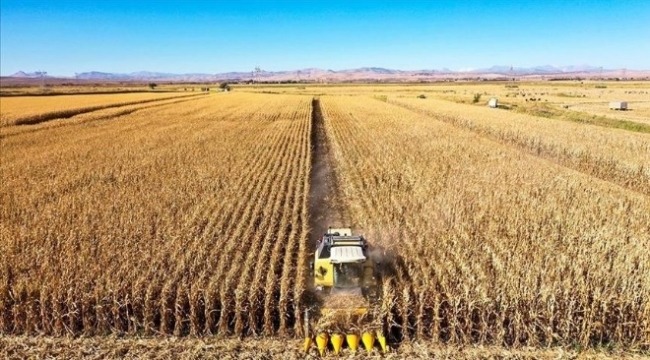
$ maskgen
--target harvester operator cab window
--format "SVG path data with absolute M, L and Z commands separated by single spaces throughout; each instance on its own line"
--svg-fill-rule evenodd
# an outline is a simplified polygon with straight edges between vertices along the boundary
M 354 263 L 341 263 L 337 264 L 334 264 L 334 286 L 341 288 L 348 288 L 361 287 L 363 275 L 362 270 L 362 264 Z

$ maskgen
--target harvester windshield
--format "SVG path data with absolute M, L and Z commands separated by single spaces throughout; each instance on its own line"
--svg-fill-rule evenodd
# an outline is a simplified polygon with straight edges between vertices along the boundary
M 362 278 L 363 274 L 362 270 L 362 263 L 339 263 L 334 265 L 334 286 L 338 288 L 350 288 L 361 287 L 362 283 Z

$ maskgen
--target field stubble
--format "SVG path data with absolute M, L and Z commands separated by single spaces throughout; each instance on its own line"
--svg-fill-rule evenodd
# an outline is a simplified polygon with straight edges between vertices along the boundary
M 125 338 L 107 337 L 78 338 L 36 337 L 18 336 L 20 337 L 0 338 L 0 357 L 9 360 L 31 358 L 64 359 L 195 359 L 277 359 L 290 360 L 317 358 L 302 353 L 302 340 L 272 339 L 226 339 L 209 337 L 195 338 L 157 337 L 142 339 L 130 337 Z M 643 356 L 620 351 L 605 354 L 601 351 L 554 348 L 545 349 L 531 348 L 508 349 L 500 347 L 435 347 L 425 343 L 401 344 L 399 350 L 381 356 L 382 359 L 399 359 L 508 360 L 609 359 L 643 359 Z M 351 354 L 344 350 L 337 358 L 350 359 L 368 358 L 377 359 L 378 355 Z
M 0 114 L 0 128 L 14 125 L 32 125 L 56 119 L 67 118 L 82 114 L 100 110 L 131 105 L 136 105 L 182 97 L 192 97 L 200 94 L 175 93 L 148 93 L 114 94 L 90 95 L 43 96 L 35 97 L 31 96 L 11 97 L 0 97 L 0 106 L 2 110 Z

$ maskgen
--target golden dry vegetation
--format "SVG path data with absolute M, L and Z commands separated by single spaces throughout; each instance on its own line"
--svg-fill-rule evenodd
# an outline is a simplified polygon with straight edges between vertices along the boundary
M 618 111 L 614 113 L 600 102 L 594 102 L 578 104 L 570 106 L 569 109 L 572 110 L 592 114 L 599 116 L 614 117 L 640 123 L 647 125 L 650 125 L 650 92 L 646 92 L 646 100 L 628 102 L 628 106 L 633 110 L 625 111 Z
M 536 116 L 558 118 L 580 123 L 590 123 L 609 127 L 630 128 L 650 134 L 650 87 L 647 81 L 627 81 L 623 82 L 611 81 L 583 80 L 585 81 L 545 81 L 529 82 L 523 81 L 507 82 L 503 81 L 469 82 L 444 82 L 429 84 L 386 84 L 376 85 L 360 84 L 302 85 L 298 84 L 277 86 L 236 86 L 241 91 L 277 94 L 299 94 L 316 96 L 331 95 L 367 95 L 378 99 L 413 98 L 422 95 L 428 98 L 432 98 L 484 107 L 490 98 L 496 97 L 503 108 L 516 112 L 532 114 Z M 609 101 L 628 101 L 629 111 L 616 111 L 609 109 Z M 473 97 L 480 94 L 479 103 L 473 104 Z
M 16 135 L 2 140 L 1 251 L 3 259 L 0 271 L 0 330 L 4 333 L 53 334 L 104 334 L 111 333 L 156 334 L 263 333 L 267 335 L 289 331 L 293 326 L 294 302 L 304 287 L 301 254 L 306 252 L 305 198 L 309 168 L 310 99 L 299 97 L 265 97 L 248 94 L 218 97 L 202 97 L 182 106 L 167 105 L 104 121 L 73 124 L 44 131 Z
M 442 86 L 410 86 L 275 87 L 242 88 L 230 94 L 118 101 L 105 94 L 78 104 L 73 96 L 57 96 L 49 106 L 35 103 L 26 111 L 1 108 L 0 152 L 0 355 L 7 357 L 90 357 L 93 348 L 102 357 L 262 357 L 301 358 L 298 342 L 277 340 L 304 336 L 303 311 L 311 305 L 307 262 L 313 248 L 309 225 L 310 173 L 314 156 L 315 106 L 319 111 L 332 156 L 332 177 L 338 186 L 328 201 L 338 201 L 342 220 L 366 236 L 385 264 L 381 301 L 371 314 L 386 325 L 393 352 L 386 357 L 509 358 L 543 358 L 584 355 L 579 349 L 615 349 L 614 354 L 646 355 L 650 344 L 650 166 L 650 138 L 648 134 L 459 103 Z M 80 113 L 31 124 L 14 120 L 72 109 L 87 109 Z M 228 337 L 264 337 L 247 346 Z M 426 90 L 427 99 L 415 98 Z M 84 336 L 75 340 L 60 336 Z
M 318 357 L 303 354 L 301 340 L 263 338 L 230 339 L 210 337 L 195 338 L 191 337 L 158 337 L 142 339 L 133 337 L 102 337 L 80 338 L 40 337 L 17 336 L 4 338 L 0 337 L 0 357 L 10 360 L 35 359 L 42 358 L 62 360 L 86 358 L 93 359 L 211 359 L 219 360 L 242 359 L 281 359 L 285 360 L 314 359 Z M 617 359 L 646 359 L 642 355 L 621 351 L 605 353 L 601 351 L 593 350 L 523 348 L 511 349 L 500 347 L 432 347 L 425 343 L 401 344 L 398 351 L 393 351 L 380 357 L 373 355 L 366 357 L 373 359 L 379 358 L 392 360 L 399 359 L 438 359 L 461 360 L 547 360 L 570 359 L 588 360 Z M 358 359 L 363 358 L 362 354 L 345 354 L 336 358 Z
M 36 124 L 56 119 L 68 118 L 81 114 L 111 108 L 150 103 L 190 95 L 182 93 L 130 93 L 90 95 L 31 96 L 0 97 L 0 127 L 5 127 L 13 125 L 23 125 Z
M 343 193 L 349 204 L 350 218 L 355 226 L 366 230 L 369 237 L 396 259 L 396 277 L 384 279 L 383 310 L 404 338 L 427 338 L 440 343 L 533 345 L 614 343 L 645 347 L 650 341 L 650 222 L 650 203 L 648 196 L 550 162 L 423 115 L 387 103 L 352 97 L 330 97 L 322 100 L 328 131 L 331 135 Z
M 650 196 L 650 134 L 632 132 L 596 126 L 588 126 L 572 122 L 510 112 L 506 110 L 460 104 L 434 99 L 398 98 L 388 101 L 431 116 L 436 119 L 476 133 L 493 140 L 514 146 L 530 154 L 543 157 L 558 163 L 645 194 Z

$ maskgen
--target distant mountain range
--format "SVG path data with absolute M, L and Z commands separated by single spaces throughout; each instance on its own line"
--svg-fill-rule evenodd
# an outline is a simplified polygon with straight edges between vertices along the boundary
M 451 78 L 482 78 L 491 79 L 507 77 L 539 77 L 543 76 L 556 77 L 594 77 L 598 76 L 609 77 L 646 77 L 650 75 L 649 71 L 640 71 L 620 69 L 613 70 L 588 65 L 568 66 L 559 67 L 548 65 L 531 67 L 493 66 L 488 68 L 451 70 L 446 68 L 437 70 L 399 70 L 376 67 L 366 67 L 336 71 L 328 69 L 308 68 L 289 71 L 232 72 L 212 74 L 202 73 L 193 73 L 179 74 L 144 71 L 129 73 L 111 73 L 94 71 L 79 73 L 74 77 L 45 76 L 49 78 L 107 81 L 164 81 L 187 82 L 212 81 L 248 81 L 253 79 L 257 81 L 284 81 L 291 80 L 314 81 L 344 81 L 385 80 L 406 81 L 429 80 Z M 29 73 L 21 71 L 9 76 L 15 78 L 36 79 L 42 76 L 38 73 Z

